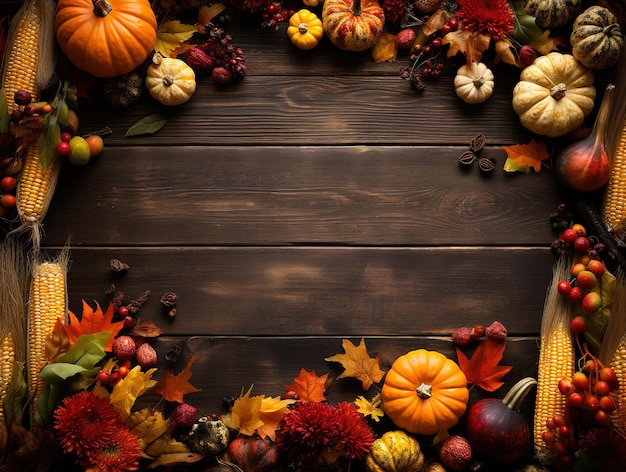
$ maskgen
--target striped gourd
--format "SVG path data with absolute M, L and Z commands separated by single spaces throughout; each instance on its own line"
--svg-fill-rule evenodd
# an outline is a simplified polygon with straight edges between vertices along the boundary
M 40 370 L 48 363 L 45 343 L 47 337 L 53 330 L 57 320 L 65 323 L 67 310 L 66 305 L 66 283 L 65 264 L 58 262 L 40 262 L 35 264 L 29 299 L 28 328 L 28 340 L 27 381 L 29 392 L 29 397 L 33 399 L 31 410 L 31 426 L 36 426 L 37 400 L 45 384 L 39 377 Z
M 53 71 L 53 62 L 50 58 L 51 48 L 54 43 L 54 6 L 51 0 L 27 0 L 12 21 L 8 37 L 7 48 L 2 69 L 2 79 L 9 113 L 18 108 L 14 100 L 14 93 L 20 90 L 28 91 L 35 102 L 39 97 L 39 92 L 49 81 Z M 52 156 L 52 160 L 44 171 L 39 156 L 39 145 L 33 144 L 24 152 L 22 168 L 17 194 L 17 211 L 23 226 L 34 226 L 39 224 L 44 216 L 58 177 L 58 172 L 62 159 Z
M 554 268 L 552 281 L 547 294 L 544 308 L 540 336 L 541 343 L 539 357 L 536 400 L 534 418 L 534 441 L 535 449 L 540 460 L 545 463 L 551 463 L 553 456 L 551 449 L 543 442 L 542 434 L 547 428 L 545 423 L 556 415 L 567 417 L 567 406 L 566 397 L 559 392 L 558 383 L 562 378 L 571 378 L 575 368 L 575 348 L 569 324 L 572 309 L 569 300 L 558 293 L 557 286 L 559 280 L 568 279 L 570 262 L 567 256 L 562 256 Z

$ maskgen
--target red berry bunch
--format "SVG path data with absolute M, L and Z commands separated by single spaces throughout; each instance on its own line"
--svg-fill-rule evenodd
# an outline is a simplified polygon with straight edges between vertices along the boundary
M 225 84 L 229 83 L 238 78 L 243 78 L 247 72 L 247 68 L 245 64 L 245 56 L 242 49 L 231 44 L 232 38 L 223 28 L 214 24 L 208 24 L 206 28 L 208 32 L 208 37 L 205 42 L 188 51 L 186 61 L 198 74 L 206 74 L 210 73 L 214 81 L 218 83 Z
M 558 457 L 558 466 L 566 467 L 573 463 L 574 454 L 577 449 L 577 442 L 574 433 L 574 428 L 573 424 L 569 423 L 563 415 L 556 415 L 546 421 L 546 429 L 542 432 L 541 436 L 546 448 L 555 452 Z
M 296 11 L 287 8 L 279 2 L 273 2 L 266 6 L 264 10 L 261 14 L 262 26 L 276 31 L 279 27 L 279 24 L 287 21 Z

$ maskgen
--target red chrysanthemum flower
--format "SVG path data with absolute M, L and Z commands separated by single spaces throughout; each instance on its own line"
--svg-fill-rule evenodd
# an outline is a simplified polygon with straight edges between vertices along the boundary
M 89 451 L 84 465 L 88 465 L 94 472 L 122 472 L 138 470 L 139 466 L 139 461 L 142 457 L 142 453 L 137 436 L 129 429 L 123 426 L 119 426 L 108 440 L 104 447 L 94 450 Z
M 304 465 L 313 461 L 326 449 L 332 449 L 337 444 L 340 428 L 337 410 L 326 403 L 303 402 L 298 404 L 282 418 L 276 433 L 276 444 L 279 449 L 289 460 L 298 465 Z
M 82 391 L 64 399 L 62 403 L 54 412 L 54 426 L 60 444 L 65 452 L 74 452 L 80 456 L 85 455 L 88 451 L 102 447 L 107 444 L 110 436 L 119 426 L 119 416 L 109 403 L 108 399 L 99 397 L 92 392 Z
M 384 13 L 386 22 L 392 25 L 399 25 L 401 21 L 404 16 L 406 7 L 409 4 L 409 0 L 383 0 L 382 6 Z
M 231 0 L 231 4 L 237 9 L 243 12 L 255 14 L 256 13 L 261 13 L 270 5 L 277 0 Z
M 579 445 L 581 449 L 589 458 L 593 463 L 596 470 L 608 471 L 611 470 L 620 470 L 626 461 L 626 439 L 618 433 L 615 429 L 601 428 L 594 428 L 585 434 L 579 441 Z
M 514 26 L 514 15 L 509 4 L 508 0 L 457 0 L 458 7 L 457 16 L 463 23 L 463 28 L 466 30 L 475 31 L 489 36 L 496 41 L 512 33 Z
M 368 452 L 375 438 L 375 434 L 362 413 L 359 412 L 355 404 L 346 402 L 338 403 L 337 409 L 340 420 L 340 431 L 336 449 L 346 457 L 350 459 L 359 458 L 363 458 Z

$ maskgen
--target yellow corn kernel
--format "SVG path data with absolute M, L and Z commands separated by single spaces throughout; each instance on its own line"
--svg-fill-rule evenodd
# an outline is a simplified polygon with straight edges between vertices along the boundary
M 616 404 L 617 408 L 616 412 L 612 416 L 613 425 L 623 434 L 626 434 L 626 372 L 625 368 L 626 364 L 626 338 L 622 338 L 622 340 L 614 353 L 609 366 L 614 369 L 618 382 L 618 392 Z
M 39 377 L 40 371 L 48 362 L 45 345 L 46 338 L 54 329 L 57 319 L 64 320 L 66 316 L 66 294 L 65 271 L 61 264 L 57 262 L 43 262 L 37 264 L 34 270 L 29 299 L 29 324 L 28 329 L 29 337 L 27 373 L 27 381 L 29 392 L 29 397 L 33 398 L 31 409 L 32 426 L 36 425 L 37 400 L 45 384 Z
M 45 169 L 40 160 L 38 145 L 34 144 L 28 150 L 23 162 L 17 193 L 17 208 L 18 214 L 22 223 L 28 226 L 40 222 L 43 218 L 46 212 L 50 202 L 49 193 L 53 191 L 62 161 L 61 157 L 55 156 Z
M 39 55 L 39 36 L 42 25 L 41 11 L 38 7 L 36 0 L 27 0 L 20 15 L 17 26 L 15 39 L 8 53 L 4 67 L 5 72 L 3 82 L 9 113 L 18 108 L 13 98 L 16 91 L 23 90 L 30 92 L 35 102 L 38 96 L 38 89 L 36 84 Z
M 602 215 L 608 230 L 613 234 L 620 236 L 626 228 L 626 123 L 620 135 L 615 152 L 612 157 L 612 167 L 610 177 L 606 187 L 602 207 Z
M 15 359 L 15 353 L 12 335 L 9 332 L 4 338 L 0 344 L 0 426 L 4 421 L 4 400 L 7 394 L 7 390 L 12 380 L 13 367 Z

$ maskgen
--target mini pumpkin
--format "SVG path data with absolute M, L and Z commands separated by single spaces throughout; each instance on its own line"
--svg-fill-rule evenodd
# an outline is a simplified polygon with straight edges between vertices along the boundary
M 290 16 L 289 25 L 287 29 L 287 34 L 293 44 L 297 47 L 304 50 L 309 50 L 316 47 L 324 34 L 322 22 L 317 15 L 306 9 L 302 9 Z
M 411 433 L 431 435 L 450 428 L 455 425 L 466 411 L 469 394 L 466 376 L 455 362 L 438 352 L 419 349 L 410 352 L 396 359 L 386 375 L 382 390 L 383 409 L 395 425 Z
M 534 133 L 551 137 L 558 137 L 566 134 L 582 125 L 585 117 L 593 111 L 596 94 L 593 72 L 578 62 L 572 55 L 552 52 L 547 55 L 538 57 L 533 63 L 522 70 L 519 81 L 514 88 L 512 106 L 522 125 Z
M 324 31 L 332 43 L 338 48 L 344 50 L 358 52 L 366 50 L 373 46 L 383 33 L 384 20 L 384 12 L 377 0 L 325 0 L 322 12 L 322 21 Z
M 61 50 L 75 66 L 97 77 L 106 78 L 129 73 L 144 62 L 155 47 L 157 22 L 149 0 L 59 0 L 57 5 L 55 23 L 57 41 Z
M 535 17 L 535 22 L 540 28 L 544 29 L 553 28 L 551 29 L 562 27 L 575 18 L 580 11 L 582 6 L 581 0 L 527 0 L 524 6 L 525 11 L 530 15 Z
M 148 67 L 145 80 L 145 85 L 152 97 L 164 105 L 173 106 L 182 104 L 188 101 L 195 91 L 196 87 L 195 73 L 192 68 L 181 59 L 167 58 L 158 53 L 153 56 L 153 63 Z
M 570 38 L 573 56 L 586 67 L 599 70 L 606 69 L 617 63 L 623 48 L 624 39 L 615 15 L 609 9 L 599 6 L 591 6 L 578 16 L 574 22 Z
M 373 442 L 366 458 L 365 464 L 367 472 L 416 472 L 422 469 L 425 458 L 423 453 L 417 440 L 411 436 L 407 435 L 404 431 L 397 430 L 387 432 Z
M 494 74 L 483 62 L 473 62 L 470 64 L 461 66 L 458 70 L 454 80 L 455 93 L 465 102 L 471 104 L 481 103 L 488 99 L 492 94 L 494 86 Z

